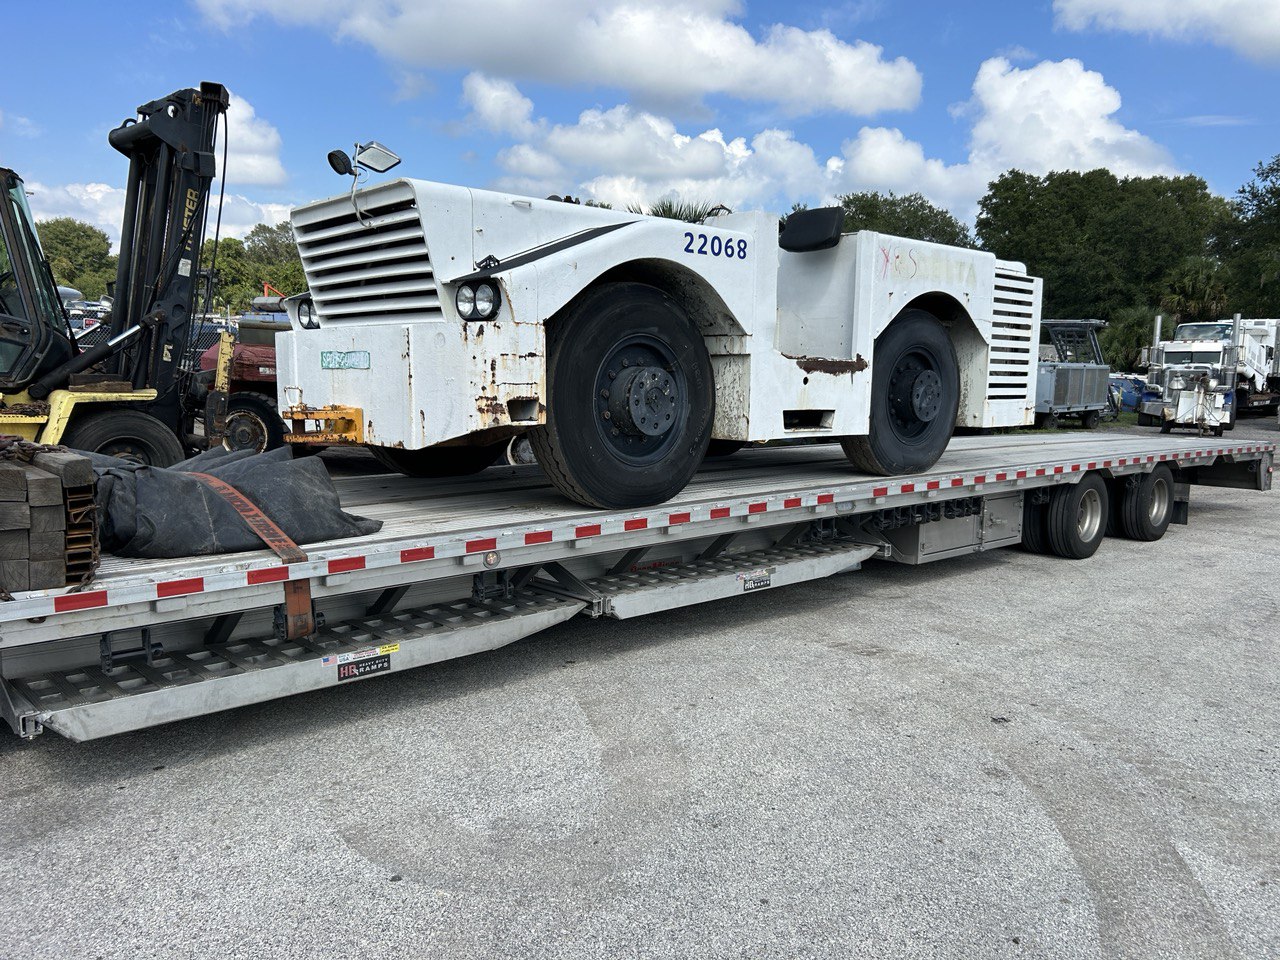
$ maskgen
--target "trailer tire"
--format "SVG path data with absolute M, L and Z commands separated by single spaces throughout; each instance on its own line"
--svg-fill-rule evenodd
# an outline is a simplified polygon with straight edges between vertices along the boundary
M 1090 410 L 1083 414 L 1081 418 L 1082 428 L 1090 430 L 1096 429 L 1100 425 L 1101 419 L 1101 412 L 1097 410 Z
M 420 478 L 441 478 L 472 475 L 481 471 L 492 465 L 506 449 L 505 441 L 498 444 L 475 446 L 432 447 L 416 450 L 376 446 L 371 445 L 367 447 L 377 461 L 388 468 L 409 477 Z
M 169 467 L 185 459 L 185 451 L 174 432 L 158 419 L 140 410 L 116 408 L 90 414 L 71 426 L 63 435 L 61 443 L 69 448 L 112 456 L 149 466 Z
M 1047 504 L 1033 502 L 1031 491 L 1024 493 L 1022 528 L 1022 545 L 1025 550 L 1032 553 L 1044 554 L 1049 552 L 1047 529 Z
M 861 471 L 882 475 L 898 475 L 926 470 L 934 464 L 945 450 L 953 434 L 959 402 L 959 370 L 955 350 L 945 328 L 930 312 L 911 308 L 898 316 L 878 337 L 874 346 L 869 435 L 842 438 L 841 444 L 848 459 Z
M 620 508 L 652 505 L 672 498 L 688 484 L 707 452 L 715 408 L 715 388 L 709 355 L 701 334 L 676 301 L 666 293 L 649 285 L 628 282 L 601 285 L 589 291 L 548 326 L 548 400 L 545 426 L 530 431 L 530 440 L 542 470 L 565 497 L 593 507 Z
M 1167 465 L 1159 464 L 1150 472 L 1134 478 L 1135 482 L 1125 482 L 1120 492 L 1120 500 L 1116 514 L 1122 535 L 1128 539 L 1147 542 L 1159 540 L 1165 533 L 1172 519 L 1174 500 L 1173 473 Z
M 284 444 L 285 425 L 277 410 L 275 400 L 257 392 L 244 391 L 232 393 L 227 399 L 226 431 L 222 446 L 229 451 L 249 450 L 259 452 L 276 449 Z
M 1174 424 L 1172 420 L 1165 419 L 1160 422 L 1160 432 L 1163 434 L 1167 434 L 1171 433 Z
M 711 439 L 704 459 L 721 459 L 729 457 L 737 453 L 746 445 L 745 441 Z
M 1096 474 L 1090 473 L 1073 485 L 1058 487 L 1052 491 L 1047 513 L 1047 531 L 1050 551 L 1058 556 L 1070 559 L 1083 559 L 1094 555 L 1106 534 L 1110 504 L 1107 484 Z

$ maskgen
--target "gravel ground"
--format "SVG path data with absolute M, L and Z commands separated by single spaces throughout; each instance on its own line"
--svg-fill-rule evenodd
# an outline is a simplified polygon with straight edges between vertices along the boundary
M 622 623 L 577 621 L 503 650 L 431 668 L 95 743 L 0 738 L 1 851 L 11 893 L 0 904 L 2 958 L 156 957 L 835 957 L 1272 958 L 1280 956 L 1280 685 L 1276 676 L 1280 507 L 1275 495 L 1196 488 L 1191 523 L 1152 545 L 1109 540 L 1093 560 L 1074 563 L 1007 550 L 915 569 L 876 563 L 851 575 Z M 1254 420 L 1234 435 L 1277 438 L 1275 424 Z

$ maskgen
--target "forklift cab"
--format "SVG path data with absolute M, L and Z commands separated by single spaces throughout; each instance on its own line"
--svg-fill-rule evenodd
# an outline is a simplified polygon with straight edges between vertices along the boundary
M 71 340 L 56 284 L 40 247 L 21 178 L 12 170 L 0 168 L 0 270 L 0 391 L 9 394 L 21 391 L 40 374 L 66 361 L 76 352 Z

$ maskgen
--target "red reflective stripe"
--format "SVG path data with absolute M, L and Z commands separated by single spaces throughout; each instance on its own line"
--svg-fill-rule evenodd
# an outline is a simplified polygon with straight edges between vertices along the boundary
M 1096 462 L 1089 462 L 1087 465 L 1087 469 L 1092 470 L 1096 469 L 1097 465 Z
M 483 552 L 496 549 L 496 538 L 485 538 L 466 542 L 465 549 L 466 553 L 470 553 Z
M 753 514 L 764 512 L 767 510 L 767 502 L 756 502 L 748 505 L 748 513 Z
M 629 531 L 647 529 L 648 523 L 648 518 L 635 518 L 624 521 L 624 530 Z
M 287 565 L 268 568 L 251 570 L 247 571 L 246 577 L 248 585 L 253 585 L 288 580 L 289 572 Z
M 986 475 L 976 475 L 973 482 L 976 484 L 982 484 L 986 482 Z M 997 475 L 997 479 L 1002 479 L 1002 475 Z
M 1107 468 L 1111 467 L 1113 461 L 1107 460 L 1103 462 L 1103 468 Z
M 204 577 L 191 578 L 157 583 L 156 591 L 158 598 L 165 598 L 203 592 L 204 586 Z
M 834 502 L 834 494 L 820 494 L 817 499 L 817 504 L 830 504 Z
M 579 526 L 575 528 L 575 538 L 587 538 L 597 536 L 601 534 L 601 528 L 600 524 L 590 524 Z
M 910 493 L 915 491 L 915 485 L 912 483 L 905 483 L 901 485 L 900 489 L 902 493 Z
M 958 487 L 963 485 L 963 478 L 953 478 L 951 481 L 951 487 Z
M 797 498 L 788 498 L 784 500 L 783 506 L 787 509 L 799 507 L 801 506 L 802 502 L 801 498 L 795 497 Z
M 995 476 L 997 482 L 1001 482 L 1007 480 L 1007 473 L 1003 472 L 998 472 Z
M 710 512 L 711 519 L 721 519 L 729 517 L 731 513 L 730 507 L 721 507 L 719 508 L 713 508 Z
M 873 489 L 873 497 L 882 497 L 887 496 L 888 492 L 888 487 L 878 487 Z
M 330 560 L 327 565 L 328 573 L 333 574 L 364 569 L 366 564 L 365 556 L 356 556 L 354 557 L 347 557 Z
M 1028 476 L 1027 471 L 1023 470 L 1018 470 L 1015 475 L 1015 479 L 1024 479 Z
M 435 551 L 434 547 L 420 547 L 402 550 L 400 555 L 401 563 L 407 563 L 434 559 L 435 555 Z
M 691 521 L 691 515 L 689 512 L 673 513 L 669 517 L 669 524 L 672 525 L 687 523 Z
M 940 481 L 928 481 L 926 484 L 926 490 L 938 490 L 940 487 Z
M 526 545 L 533 545 L 547 543 L 553 541 L 553 532 L 548 530 L 527 533 L 524 537 L 524 541 Z
M 107 592 L 103 590 L 98 590 L 65 595 L 54 598 L 54 606 L 55 612 L 67 612 L 95 608 L 107 605 Z

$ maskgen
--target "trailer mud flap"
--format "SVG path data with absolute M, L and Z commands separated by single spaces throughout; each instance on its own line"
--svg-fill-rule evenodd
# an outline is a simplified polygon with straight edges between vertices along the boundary
M 1267 452 L 1258 457 L 1238 460 L 1230 456 L 1220 457 L 1212 464 L 1185 469 L 1182 474 L 1186 480 L 1193 484 L 1250 490 L 1265 492 L 1271 490 L 1273 471 L 1273 453 Z

